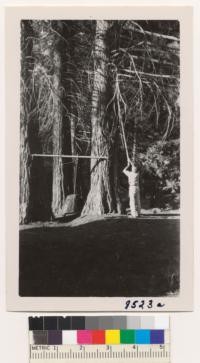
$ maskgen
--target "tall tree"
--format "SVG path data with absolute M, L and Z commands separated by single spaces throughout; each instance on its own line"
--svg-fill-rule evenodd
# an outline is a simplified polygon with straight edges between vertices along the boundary
M 28 129 L 29 117 L 29 102 L 28 104 L 29 93 L 27 87 L 27 73 L 26 60 L 27 52 L 28 48 L 26 42 L 26 28 L 25 30 L 26 23 L 22 21 L 21 24 L 21 72 L 20 95 L 20 195 L 19 202 L 20 206 L 19 213 L 19 218 L 20 224 L 27 223 L 29 220 L 29 212 L 30 190 L 30 163 L 31 157 L 30 153 Z
M 141 22 L 127 21 L 121 24 L 121 28 L 118 32 L 119 36 L 118 43 L 112 51 L 111 62 L 116 65 L 116 78 L 114 95 L 116 115 L 119 121 L 122 141 L 121 148 L 126 150 L 127 157 L 133 166 L 134 172 L 130 174 L 131 178 L 128 183 L 133 185 L 132 192 L 132 208 L 137 216 L 139 211 L 136 205 L 140 206 L 139 189 L 139 172 L 143 171 L 144 167 L 144 160 L 140 160 L 141 156 L 140 151 L 145 149 L 146 154 L 148 146 L 161 139 L 163 144 L 172 133 L 176 122 L 176 113 L 174 105 L 174 100 L 176 100 L 179 90 L 179 40 L 174 34 L 178 27 L 176 22 Z M 151 171 L 155 162 L 152 161 Z M 152 30 L 154 27 L 155 33 L 147 30 Z M 130 172 L 131 166 L 129 165 L 128 171 Z
M 57 32 L 53 29 L 53 25 L 51 21 L 32 21 L 32 25 L 36 36 L 34 46 L 36 62 L 34 71 L 36 75 L 38 88 L 37 92 L 38 96 L 37 101 L 37 105 L 39 121 L 39 131 L 40 135 L 49 134 L 51 131 L 52 139 L 52 155 L 58 155 L 62 154 L 63 132 L 63 115 L 62 96 L 61 73 L 62 64 L 61 60 L 61 56 L 59 48 L 59 41 L 60 39 Z M 52 214 L 56 217 L 60 215 L 64 200 L 64 179 L 62 158 L 56 156 L 53 159 L 53 163 L 52 198 Z
M 54 102 L 53 125 L 53 154 L 58 155 L 62 154 L 62 126 L 63 128 L 62 119 L 62 115 L 61 92 L 61 58 L 58 50 L 55 45 L 53 52 L 54 70 L 52 84 L 53 82 L 54 96 Z M 53 160 L 53 165 L 52 200 L 52 211 L 54 216 L 59 216 L 62 208 L 65 197 L 64 194 L 64 178 L 63 171 L 62 158 L 56 156 Z
M 96 31 L 94 49 L 94 74 L 92 98 L 91 125 L 92 129 L 91 144 L 91 157 L 104 157 L 108 159 L 91 159 L 91 181 L 90 190 L 86 202 L 82 211 L 82 215 L 100 215 L 114 211 L 113 210 L 112 194 L 109 176 L 110 174 L 110 157 L 109 143 L 108 120 L 106 116 L 107 96 L 107 82 L 108 78 L 107 74 L 108 50 L 106 39 L 109 26 L 109 22 L 101 20 L 96 22 Z

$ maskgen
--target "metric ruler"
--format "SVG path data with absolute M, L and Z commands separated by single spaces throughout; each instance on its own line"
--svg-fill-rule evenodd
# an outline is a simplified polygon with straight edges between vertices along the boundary
M 170 343 L 169 318 L 167 317 L 156 318 L 145 316 L 138 319 L 138 316 L 126 317 L 116 317 L 112 318 L 108 316 L 92 317 L 47 317 L 29 318 L 29 347 L 30 363 L 74 363 L 97 362 L 123 363 L 127 362 L 144 363 L 170 363 Z

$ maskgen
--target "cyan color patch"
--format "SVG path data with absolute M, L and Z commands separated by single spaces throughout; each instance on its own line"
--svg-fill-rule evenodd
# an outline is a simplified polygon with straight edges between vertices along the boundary
M 147 330 L 142 329 L 138 330 L 135 330 L 135 344 L 150 344 L 150 330 Z

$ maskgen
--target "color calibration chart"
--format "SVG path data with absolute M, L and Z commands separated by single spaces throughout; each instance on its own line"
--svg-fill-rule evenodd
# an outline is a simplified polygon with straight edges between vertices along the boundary
M 89 362 L 113 362 L 123 363 L 127 362 L 144 363 L 170 363 L 170 345 L 169 322 L 169 317 L 164 315 L 150 316 L 110 316 L 106 316 L 64 316 L 66 317 L 57 316 L 29 317 L 29 324 L 30 363 L 48 363 Z

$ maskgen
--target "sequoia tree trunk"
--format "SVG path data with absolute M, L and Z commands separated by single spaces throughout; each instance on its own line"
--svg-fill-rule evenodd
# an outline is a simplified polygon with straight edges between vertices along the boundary
M 45 143 L 46 137 L 52 136 L 52 154 L 57 155 L 62 154 L 63 148 L 63 110 L 62 103 L 61 66 L 62 68 L 61 55 L 59 45 L 60 39 L 52 27 L 53 27 L 53 23 L 48 20 L 33 20 L 32 25 L 35 35 L 34 45 L 35 63 L 34 72 L 37 76 L 35 81 L 38 94 L 38 112 L 39 132 L 41 136 L 41 142 Z M 53 157 L 52 166 L 53 164 L 52 177 L 52 190 L 51 211 L 53 216 L 57 217 L 60 215 L 64 200 L 64 183 L 63 162 L 61 157 Z
M 27 98 L 26 79 L 27 74 L 25 63 L 25 56 L 26 58 L 25 49 L 26 49 L 25 44 L 25 23 L 21 21 L 21 72 L 20 95 L 20 184 L 19 207 L 19 223 L 22 224 L 29 222 L 29 213 L 30 191 L 30 162 L 31 158 L 30 151 L 28 133 L 28 111 L 27 107 L 28 102 Z
M 91 127 L 92 127 L 91 148 L 91 156 L 96 156 L 105 157 L 108 159 L 91 159 L 90 190 L 88 194 L 87 199 L 82 211 L 82 215 L 100 215 L 112 212 L 113 210 L 113 205 L 111 188 L 109 175 L 110 173 L 109 137 L 108 128 L 108 123 L 106 117 L 106 107 L 107 101 L 106 97 L 107 91 L 107 59 L 108 61 L 106 38 L 108 27 L 108 22 L 100 20 L 96 22 L 95 48 L 94 51 L 94 80 L 92 96 Z
M 63 130 L 62 119 L 62 115 L 61 92 L 61 58 L 56 48 L 55 48 L 53 53 L 54 67 L 53 82 L 54 96 L 54 103 L 53 126 L 53 155 L 62 155 L 62 134 Z M 52 212 L 55 218 L 60 215 L 65 198 L 64 191 L 64 184 L 63 163 L 61 157 L 53 157 L 53 171 L 52 194 Z

